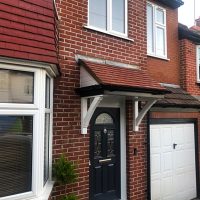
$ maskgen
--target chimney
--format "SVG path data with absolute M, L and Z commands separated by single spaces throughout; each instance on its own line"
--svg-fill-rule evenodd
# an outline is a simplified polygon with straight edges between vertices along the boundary
M 200 17 L 194 21 L 196 21 L 196 26 L 199 26 L 200 28 Z

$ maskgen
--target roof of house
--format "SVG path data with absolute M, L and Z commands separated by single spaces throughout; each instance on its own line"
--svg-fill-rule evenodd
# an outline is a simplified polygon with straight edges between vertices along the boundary
M 123 91 L 142 92 L 156 94 L 161 94 L 166 93 L 166 89 L 150 77 L 148 73 L 144 70 L 127 68 L 123 67 L 118 67 L 106 64 L 95 63 L 81 60 L 79 60 L 78 64 L 84 67 L 91 76 L 95 79 L 98 84 L 98 85 L 93 86 L 93 89 L 99 89 L 113 91 Z
M 182 89 L 180 88 L 165 87 L 167 86 L 164 87 L 171 93 L 165 94 L 165 98 L 161 100 L 157 101 L 157 103 L 153 106 L 158 107 L 173 107 L 190 108 L 200 108 L 200 101 L 198 100 Z
M 186 26 L 182 24 L 179 24 L 179 29 L 178 27 L 179 35 L 179 39 L 188 39 L 192 41 L 197 44 L 200 44 L 200 31 L 197 31 L 199 30 L 195 27 L 193 27 L 190 29 Z
M 24 1 L 16 0 L 12 1 L 5 0 L 1 0 L 1 4 L 0 9 L 1 13 L 0 22 L 1 26 L 0 31 L 0 56 L 5 57 L 21 59 L 36 61 L 54 64 L 58 64 L 57 50 L 58 40 L 57 26 L 54 5 L 52 0 L 33 0 L 35 1 L 28 0 Z
M 181 0 L 157 0 L 160 2 L 174 9 L 175 9 L 183 5 L 185 3 Z

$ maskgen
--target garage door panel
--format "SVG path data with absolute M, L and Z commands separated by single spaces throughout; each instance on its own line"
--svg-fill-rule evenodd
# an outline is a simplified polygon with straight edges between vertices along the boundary
M 168 171 L 172 171 L 173 169 L 173 165 L 172 161 L 173 159 L 172 158 L 173 156 L 171 152 L 166 152 L 168 153 L 163 153 L 163 163 L 162 161 L 163 165 L 163 173 L 167 172 Z
M 161 187 L 160 180 L 154 180 L 154 182 L 153 180 L 151 184 L 152 188 L 151 195 L 152 195 L 152 199 L 156 200 L 160 200 L 162 198 L 161 195 L 161 189 L 160 185 Z
M 151 172 L 151 176 L 152 200 L 188 200 L 192 199 L 196 197 L 196 177 L 195 154 L 194 127 L 194 124 L 169 124 L 165 125 L 151 125 L 150 130 L 150 146 Z M 177 144 L 174 149 L 174 144 Z
M 161 172 L 161 155 L 160 154 L 156 154 L 151 156 L 152 164 L 152 175 L 154 175 L 158 173 L 160 174 Z
M 184 137 L 184 130 L 183 132 L 184 127 L 178 125 L 177 127 L 173 127 L 173 143 L 179 144 L 179 146 L 183 145 L 185 140 Z

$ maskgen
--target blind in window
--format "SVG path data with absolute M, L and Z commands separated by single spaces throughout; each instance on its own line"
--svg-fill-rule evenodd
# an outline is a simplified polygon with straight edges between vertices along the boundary
M 8 196 L 26 192 L 31 191 L 32 183 L 32 149 L 33 127 L 33 116 L 6 116 L 0 115 L 0 197 Z

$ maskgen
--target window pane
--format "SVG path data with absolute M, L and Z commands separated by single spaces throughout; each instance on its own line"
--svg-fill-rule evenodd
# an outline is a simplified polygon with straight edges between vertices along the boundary
M 164 18 L 164 14 L 163 10 L 159 9 L 157 9 L 156 12 L 156 18 L 157 22 L 161 24 L 165 24 L 165 23 L 164 20 L 165 22 Z
M 107 27 L 107 0 L 89 0 L 89 21 L 90 25 L 91 25 L 98 28 L 105 29 L 106 31 Z
M 156 43 L 156 51 L 157 55 L 164 56 L 165 56 L 165 32 L 163 28 L 157 27 L 156 30 L 156 36 L 157 34 Z
M 33 103 L 33 99 L 34 97 L 33 93 L 34 73 L 24 72 L 17 71 L 11 70 L 0 69 L 0 103 Z
M 199 73 L 199 77 L 198 77 L 200 81 L 200 48 L 198 48 L 198 61 Z
M 50 126 L 50 114 L 46 113 L 45 116 L 45 126 L 44 141 L 44 186 L 47 181 L 49 177 L 49 142 Z
M 0 115 L 0 197 L 8 196 L 26 192 L 31 191 L 32 183 L 32 149 L 33 127 L 33 116 L 4 116 Z
M 112 28 L 113 30 L 121 33 L 125 33 L 125 0 L 112 0 Z
M 47 75 L 46 78 L 46 87 L 45 102 L 45 108 L 50 108 L 50 79 Z
M 153 7 L 149 5 L 147 5 L 147 49 L 148 53 L 153 53 L 154 51 L 154 47 L 153 32 Z

